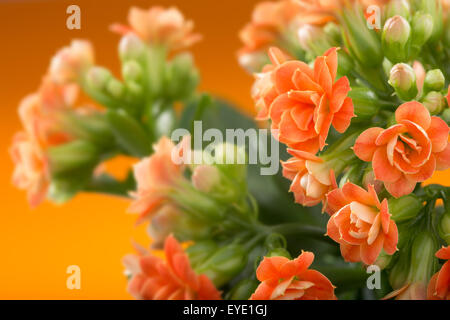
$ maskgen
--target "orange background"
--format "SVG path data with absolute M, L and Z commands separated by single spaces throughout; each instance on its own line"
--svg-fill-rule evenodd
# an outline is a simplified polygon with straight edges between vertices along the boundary
M 132 251 L 131 238 L 145 244 L 149 242 L 144 229 L 134 229 L 135 216 L 125 214 L 128 203 L 124 200 L 98 195 L 82 194 L 63 206 L 56 206 L 47 202 L 33 211 L 27 206 L 25 193 L 13 188 L 11 184 L 12 163 L 7 152 L 13 133 L 20 129 L 16 108 L 22 97 L 36 90 L 52 56 L 58 48 L 68 44 L 72 38 L 88 38 L 94 44 L 98 64 L 106 66 L 117 73 L 119 66 L 117 55 L 118 37 L 107 30 L 112 22 L 125 22 L 128 9 L 131 5 L 146 7 L 154 5 L 176 5 L 190 19 L 195 21 L 197 31 L 204 35 L 204 40 L 192 49 L 202 76 L 201 88 L 225 97 L 251 112 L 252 104 L 249 94 L 252 78 L 238 67 L 235 53 L 240 45 L 237 34 L 239 30 L 250 18 L 252 9 L 257 0 L 177 0 L 128 1 L 94 0 L 61 1 L 1 1 L 0 6 L 0 38 L 2 42 L 0 53 L 0 89 L 2 94 L 1 111 L 0 163 L 1 168 L 0 259 L 0 299 L 127 299 L 131 297 L 125 292 L 126 282 L 120 260 L 123 255 Z M 66 30 L 66 7 L 71 4 L 77 4 L 81 7 L 82 23 L 81 30 Z M 81 290 L 67 290 L 66 285 L 66 268 L 70 265 L 78 265 L 81 269 Z M 448 181 L 450 174 L 440 174 L 440 182 Z

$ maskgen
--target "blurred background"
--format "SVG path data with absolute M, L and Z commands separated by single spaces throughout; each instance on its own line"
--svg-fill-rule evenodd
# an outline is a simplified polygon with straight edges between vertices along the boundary
M 70 43 L 73 38 L 89 39 L 93 43 L 98 64 L 109 68 L 118 74 L 119 62 L 117 55 L 118 36 L 108 30 L 109 25 L 115 22 L 125 23 L 129 7 L 133 5 L 145 8 L 155 5 L 176 6 L 190 19 L 195 21 L 195 30 L 204 35 L 204 40 L 193 47 L 194 58 L 202 76 L 201 89 L 228 99 L 249 114 L 253 114 L 253 106 L 250 96 L 252 77 L 248 75 L 237 65 L 236 52 L 240 46 L 238 32 L 250 19 L 252 9 L 258 0 L 234 0 L 222 1 L 200 0 L 122 0 L 113 2 L 109 0 L 43 1 L 0 0 L 0 36 L 2 40 L 0 85 L 2 98 L 1 110 L 0 163 L 1 167 L 0 250 L 0 299 L 127 299 L 131 298 L 126 292 L 126 280 L 120 260 L 125 254 L 133 251 L 131 240 L 147 245 L 149 241 L 143 228 L 134 228 L 135 216 L 126 214 L 128 202 L 122 199 L 84 193 L 61 207 L 47 202 L 33 210 L 29 209 L 25 193 L 15 189 L 11 184 L 12 164 L 8 152 L 13 134 L 20 129 L 17 107 L 21 99 L 38 88 L 41 78 L 47 70 L 51 56 L 61 47 Z M 71 3 L 81 7 L 81 30 L 67 30 L 66 25 L 66 9 Z M 81 290 L 68 290 L 66 286 L 66 268 L 70 265 L 78 265 L 81 269 Z M 450 186 L 450 172 L 441 172 L 431 180 Z M 109 165 L 117 172 L 131 163 L 132 159 L 121 159 Z

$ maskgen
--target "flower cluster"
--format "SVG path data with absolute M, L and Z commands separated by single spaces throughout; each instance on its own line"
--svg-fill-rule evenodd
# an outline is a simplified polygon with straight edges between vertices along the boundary
M 137 299 L 163 300 L 228 299 L 277 300 L 334 300 L 343 297 L 359 297 L 368 277 L 363 267 L 379 266 L 383 288 L 374 291 L 373 298 L 450 300 L 450 250 L 450 233 L 450 188 L 426 183 L 435 172 L 450 168 L 450 105 L 450 25 L 448 1 L 372 0 L 365 1 L 283 0 L 259 3 L 250 22 L 240 34 L 245 46 L 239 53 L 240 64 L 256 74 L 251 94 L 256 108 L 256 119 L 271 130 L 269 139 L 273 154 L 281 142 L 281 177 L 256 175 L 247 150 L 243 143 L 219 140 L 199 143 L 196 121 L 217 133 L 239 128 L 246 138 L 258 124 L 232 108 L 227 102 L 197 91 L 199 77 L 190 52 L 182 52 L 201 39 L 193 30 L 193 24 L 174 8 L 130 9 L 127 26 L 115 23 L 110 29 L 119 35 L 120 78 L 95 63 L 93 46 L 85 40 L 76 40 L 56 53 L 38 91 L 24 99 L 18 110 L 24 129 L 14 137 L 11 153 L 15 166 L 13 183 L 28 192 L 29 203 L 34 207 L 47 198 L 63 203 L 79 192 L 94 192 L 122 196 L 130 201 L 128 212 L 138 215 L 136 225 L 147 225 L 151 250 L 164 249 L 164 259 L 137 244 L 139 255 L 127 255 L 123 261 L 129 275 L 128 292 Z M 102 168 L 102 163 L 120 154 L 136 158 L 125 179 L 119 180 Z M 366 8 L 376 3 L 382 16 L 374 18 Z M 94 101 L 93 106 L 78 102 L 79 91 Z M 258 150 L 265 141 L 260 135 Z

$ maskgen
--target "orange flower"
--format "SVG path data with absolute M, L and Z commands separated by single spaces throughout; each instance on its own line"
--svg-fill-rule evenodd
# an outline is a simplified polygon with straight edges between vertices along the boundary
M 250 23 L 246 25 L 240 33 L 240 37 L 245 47 L 241 50 L 241 54 L 258 51 L 273 45 L 277 42 L 289 25 L 299 12 L 299 7 L 293 0 L 283 0 L 274 2 L 268 1 L 262 2 L 256 5 L 252 15 L 252 19 Z
M 220 300 L 220 293 L 211 281 L 206 275 L 197 275 L 190 265 L 188 257 L 181 246 L 173 236 L 170 236 L 166 239 L 164 248 L 166 261 L 151 255 L 147 255 L 139 257 L 132 255 L 126 256 L 122 261 L 132 275 L 128 285 L 128 292 L 137 299 L 152 300 Z
M 111 29 L 115 32 L 124 35 L 130 32 L 134 33 L 144 41 L 150 44 L 163 45 L 172 51 L 180 50 L 188 47 L 201 40 L 201 35 L 193 33 L 194 23 L 191 21 L 187 21 L 179 10 L 173 7 L 168 9 L 156 6 L 147 10 L 134 7 L 131 8 L 128 15 L 128 22 L 130 27 L 118 24 L 111 25 Z
M 283 257 L 265 257 L 259 266 L 256 272 L 256 276 L 261 283 L 251 297 L 250 300 L 336 300 L 334 293 L 334 286 L 324 275 L 317 271 L 308 269 L 314 259 L 314 254 L 310 252 L 303 252 L 300 256 L 293 260 Z
M 428 288 L 428 299 L 433 300 L 450 300 L 450 261 L 446 261 L 442 267 L 440 271 L 433 275 L 429 283 Z M 436 254 L 436 257 L 443 260 L 450 260 L 450 246 L 441 248 Z
M 327 196 L 327 211 L 332 215 L 328 222 L 327 231 L 327 235 L 340 244 L 341 252 L 345 260 L 349 262 L 357 262 L 361 261 L 368 265 L 374 264 L 382 249 L 388 254 L 391 255 L 395 253 L 398 240 L 398 232 L 397 227 L 394 221 L 390 219 L 387 198 L 380 202 L 373 186 L 369 185 L 369 192 L 349 182 L 347 182 L 342 189 L 336 189 L 330 192 Z
M 41 203 L 46 197 L 50 183 L 50 176 L 48 168 L 48 161 L 34 139 L 28 134 L 24 132 L 19 132 L 14 137 L 12 146 L 10 149 L 10 153 L 15 166 L 13 177 L 13 184 L 18 188 L 22 190 L 27 190 L 28 194 L 28 201 L 31 206 L 35 207 Z
M 49 71 L 50 76 L 52 80 L 58 83 L 69 83 L 78 81 L 79 77 L 90 67 L 94 64 L 94 52 L 90 42 L 83 40 L 73 40 L 70 46 L 65 47 L 58 51 L 56 55 L 52 58 Z
M 283 170 L 283 176 L 292 181 L 290 192 L 294 192 L 295 200 L 296 202 L 305 206 L 314 206 L 325 201 L 327 193 L 336 188 L 337 186 L 333 172 L 322 159 L 311 154 L 305 152 L 289 149 L 288 152 L 294 157 L 285 162 L 282 162 Z
M 438 117 L 431 117 L 429 112 L 421 103 L 413 101 L 401 105 L 396 111 L 395 116 L 397 124 L 385 130 L 377 127 L 369 129 L 362 133 L 355 143 L 354 152 L 363 161 L 372 162 L 373 169 L 377 180 L 383 181 L 386 188 L 393 196 L 398 197 L 411 193 L 414 189 L 417 182 L 422 182 L 430 178 L 436 170 L 444 170 L 450 167 L 450 147 L 448 143 L 449 128 L 445 122 Z
M 183 152 L 178 148 L 188 142 L 186 137 L 177 148 L 170 139 L 166 137 L 162 137 L 154 147 L 154 154 L 151 156 L 142 160 L 134 166 L 134 174 L 137 184 L 137 191 L 130 194 L 135 200 L 130 206 L 128 211 L 132 213 L 136 213 L 140 214 L 137 224 L 143 222 L 160 209 L 166 202 L 171 189 L 175 188 L 177 184 L 183 177 L 183 173 L 185 168 L 184 164 L 178 164 L 173 161 L 173 153 L 177 151 Z
M 71 137 L 64 129 L 58 118 L 65 111 L 74 108 L 74 104 L 78 94 L 78 87 L 72 84 L 66 85 L 55 84 L 47 75 L 37 93 L 28 96 L 22 101 L 19 107 L 19 113 L 23 126 L 30 136 L 35 139 L 39 146 L 44 149 L 48 147 L 55 146 L 70 141 Z
M 324 149 L 331 124 L 340 133 L 345 132 L 354 116 L 352 99 L 346 96 L 350 90 L 349 80 L 344 76 L 335 82 L 337 70 L 337 48 L 332 48 L 323 55 L 317 58 L 312 70 L 306 63 L 299 61 L 284 61 L 284 57 L 279 50 L 271 50 L 271 60 L 275 65 L 270 73 L 273 89 L 267 84 L 260 90 L 266 93 L 257 96 L 261 108 L 260 115 L 261 119 L 267 112 L 272 122 L 272 129 L 276 137 L 291 148 L 308 152 L 315 154 L 320 149 Z M 271 103 L 268 109 L 268 103 Z

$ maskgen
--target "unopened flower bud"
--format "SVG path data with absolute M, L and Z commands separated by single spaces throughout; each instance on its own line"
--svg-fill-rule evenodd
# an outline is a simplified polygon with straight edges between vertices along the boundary
M 257 51 L 257 52 L 245 53 L 240 53 L 238 59 L 239 65 L 245 69 L 248 73 L 252 74 L 261 72 L 264 66 L 270 63 L 270 61 L 265 51 Z
M 401 288 L 408 283 L 408 279 L 410 274 L 411 259 L 411 255 L 410 248 L 405 248 L 405 250 L 400 251 L 399 256 L 389 273 L 389 281 L 393 289 L 396 290 Z
M 444 89 L 445 83 L 445 77 L 441 70 L 437 69 L 427 71 L 424 84 L 424 88 L 425 92 L 432 91 L 440 91 Z
M 220 173 L 218 169 L 214 166 L 208 165 L 201 165 L 196 167 L 193 173 L 192 177 L 192 181 L 195 188 L 203 192 L 207 193 L 213 190 L 214 187 L 220 183 Z
M 415 73 L 412 67 L 407 64 L 403 63 L 399 63 L 394 66 L 391 70 L 390 74 L 389 83 L 395 90 L 399 98 L 405 101 L 409 101 L 413 99 L 417 96 L 418 92 Z
M 285 257 L 289 259 L 291 259 L 292 258 L 290 254 L 286 249 L 282 248 L 277 248 L 270 251 L 266 254 L 266 257 L 275 257 L 279 256 L 281 257 Z
M 142 57 L 143 53 L 145 53 L 145 45 L 139 38 L 139 37 L 132 33 L 129 33 L 121 38 L 119 45 L 119 54 L 122 60 L 137 60 Z
M 208 259 L 216 252 L 218 247 L 216 243 L 210 240 L 203 241 L 198 241 L 194 244 L 190 246 L 186 249 L 186 253 L 188 254 L 190 262 L 193 268 L 195 268 L 203 263 Z
M 131 60 L 126 62 L 123 66 L 122 71 L 123 76 L 126 81 L 139 81 L 142 76 L 142 68 L 140 64 L 136 61 L 135 60 Z
M 445 107 L 445 98 L 440 92 L 432 91 L 425 96 L 425 97 L 422 102 L 422 103 L 429 111 L 432 115 L 435 115 L 440 114 Z
M 429 40 L 433 42 L 440 39 L 443 31 L 443 21 L 444 21 L 441 0 L 416 0 L 415 7 L 416 10 L 431 15 L 433 23 L 433 29 L 432 34 Z
M 433 24 L 434 24 L 432 16 L 430 14 L 418 12 L 414 16 L 412 23 L 412 46 L 416 48 L 420 52 L 421 47 L 429 40 L 432 34 L 433 30 Z
M 442 115 L 442 119 L 448 123 L 450 123 L 450 109 L 448 108 L 447 108 L 443 111 Z
M 412 194 L 410 195 L 404 196 L 400 198 L 392 198 L 388 200 L 389 210 L 392 216 L 392 219 L 396 222 L 401 222 L 415 218 L 423 208 L 423 204 L 417 196 Z
M 407 45 L 411 34 L 411 28 L 407 20 L 401 16 L 397 15 L 387 20 L 384 27 L 382 36 L 382 40 L 384 52 L 386 56 L 391 62 L 396 63 L 408 60 L 409 52 Z
M 117 99 L 121 98 L 122 97 L 125 90 L 124 86 L 121 82 L 116 79 L 110 79 L 110 80 L 107 84 L 106 89 L 109 94 L 113 97 Z
M 102 91 L 101 90 L 105 89 L 107 84 L 111 78 L 111 73 L 105 68 L 96 66 L 89 69 L 86 76 L 86 81 L 89 86 L 96 90 Z
M 339 43 L 342 41 L 341 31 L 339 27 L 336 23 L 332 22 L 328 22 L 324 27 L 323 30 L 327 36 L 329 36 L 334 42 Z
M 209 279 L 211 279 L 216 286 L 219 287 L 223 285 L 240 273 L 247 263 L 247 254 L 241 246 L 237 245 L 230 245 L 223 247 L 214 253 L 207 261 L 195 268 L 197 273 L 207 275 Z
M 395 16 L 398 15 L 404 17 L 405 19 L 409 19 L 411 10 L 409 1 L 407 0 L 392 0 L 386 5 L 385 10 L 385 14 L 386 18 L 390 18 Z
M 180 212 L 173 206 L 167 205 L 162 208 L 152 219 L 149 225 L 148 229 L 148 233 L 152 240 L 152 248 L 157 249 L 162 249 L 164 245 L 165 239 L 174 231 L 176 222 L 178 217 L 180 216 Z
M 372 185 L 377 193 L 380 193 L 382 190 L 384 185 L 382 181 L 378 180 L 376 180 L 375 175 L 371 166 L 369 166 L 364 174 L 362 181 L 362 184 L 367 190 L 369 185 Z
M 442 239 L 449 245 L 450 245 L 450 212 L 446 212 L 441 218 L 439 226 L 439 233 Z

